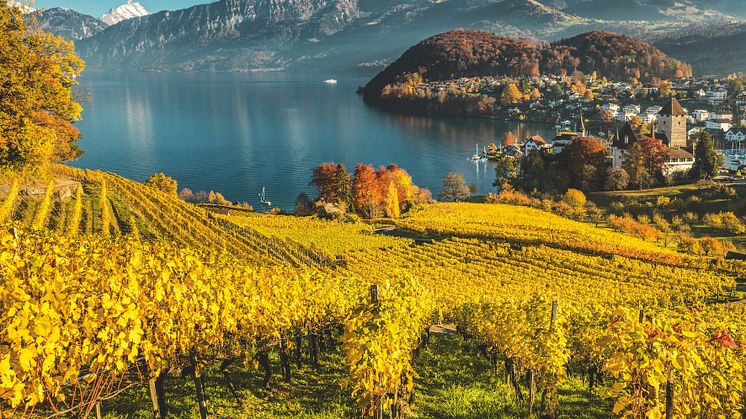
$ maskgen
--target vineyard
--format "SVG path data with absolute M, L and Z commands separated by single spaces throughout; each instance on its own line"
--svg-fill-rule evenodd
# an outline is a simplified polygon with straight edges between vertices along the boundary
M 313 376 L 315 396 L 333 399 L 350 408 L 330 417 L 449 416 L 417 407 L 423 403 L 443 403 L 417 391 L 436 369 L 448 369 L 432 356 L 445 339 L 456 339 L 475 351 L 444 355 L 476 365 L 490 365 L 485 373 L 495 379 L 489 390 L 510 399 L 513 407 L 494 416 L 569 416 L 566 389 L 579 384 L 596 413 L 633 417 L 738 417 L 743 414 L 746 385 L 746 304 L 737 303 L 736 281 L 746 273 L 745 263 L 685 255 L 657 244 L 528 208 L 489 204 L 434 204 L 397 221 L 397 226 L 433 239 L 427 243 L 375 234 L 371 225 L 286 216 L 214 214 L 142 184 L 110 174 L 56 166 L 56 177 L 76 181 L 79 186 L 65 198 L 52 181 L 33 197 L 15 180 L 0 203 L 0 275 L 0 406 L 3 416 L 87 416 L 126 415 L 127 408 L 152 415 L 262 417 L 248 387 L 305 388 Z M 457 337 L 447 338 L 430 332 L 451 324 Z M 225 395 L 231 410 L 210 400 L 218 393 Z M 302 413 L 287 407 L 274 416 L 296 416 Z M 282 384 L 272 377 L 279 367 Z

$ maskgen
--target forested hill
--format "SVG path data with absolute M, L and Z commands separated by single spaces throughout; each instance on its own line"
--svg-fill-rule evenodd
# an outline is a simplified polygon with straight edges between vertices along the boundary
M 489 32 L 470 30 L 454 30 L 430 37 L 405 52 L 400 58 L 371 80 L 365 88 L 365 99 L 374 101 L 385 86 L 405 74 L 418 73 L 425 79 L 431 81 L 445 80 L 463 77 L 486 76 L 536 76 L 542 74 L 571 74 L 577 71 L 588 73 L 595 71 L 601 76 L 616 80 L 627 80 L 633 76 L 644 81 L 655 77 L 665 79 L 691 74 L 691 69 L 687 64 L 669 57 L 652 45 L 624 35 L 601 31 L 589 32 L 548 44 L 529 40 L 501 37 Z

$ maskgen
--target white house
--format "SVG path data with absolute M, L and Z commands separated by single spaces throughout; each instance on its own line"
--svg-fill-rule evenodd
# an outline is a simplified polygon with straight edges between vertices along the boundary
M 648 107 L 645 112 L 648 115 L 652 115 L 657 118 L 657 116 L 662 109 L 662 107 L 657 105 L 653 105 L 653 106 Z
M 550 149 L 552 146 L 545 141 L 541 136 L 537 135 L 528 138 L 523 144 L 523 151 L 524 155 L 528 156 L 532 152 L 543 149 Z
M 619 104 L 615 103 L 605 103 L 602 107 L 601 109 L 604 110 L 608 110 L 615 113 L 615 114 L 619 111 L 620 107 Z
M 668 148 L 667 159 L 665 166 L 666 174 L 671 175 L 682 174 L 687 172 L 693 167 L 695 160 L 695 156 L 686 150 L 678 148 Z
M 693 111 L 693 116 L 695 121 L 699 122 L 703 122 L 709 119 L 710 112 L 707 110 L 698 109 Z
M 623 112 L 626 113 L 636 114 L 640 114 L 641 110 L 640 105 L 638 104 L 629 104 L 631 105 L 627 105 L 623 108 Z
M 732 125 L 730 120 L 718 119 L 708 119 L 706 123 L 705 127 L 710 130 L 719 130 L 726 131 L 730 130 Z
M 710 103 L 714 105 L 719 104 L 723 102 L 727 99 L 727 90 L 720 88 L 710 89 L 706 92 L 706 100 Z
M 724 120 L 730 122 L 731 122 L 733 118 L 733 114 L 729 113 L 717 113 L 713 112 L 712 114 L 711 112 L 708 119 L 717 120 Z

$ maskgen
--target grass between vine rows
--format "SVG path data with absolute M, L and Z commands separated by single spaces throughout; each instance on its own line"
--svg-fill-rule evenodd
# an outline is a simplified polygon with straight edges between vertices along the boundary
M 243 400 L 242 408 L 231 394 L 217 365 L 212 365 L 205 370 L 205 381 L 211 414 L 216 417 L 273 419 L 290 417 L 316 419 L 349 418 L 355 416 L 354 401 L 342 386 L 346 375 L 341 347 L 320 353 L 318 370 L 305 364 L 299 370 L 293 359 L 293 375 L 290 384 L 282 380 L 279 360 L 276 354 L 272 354 L 273 374 L 269 390 L 262 388 L 262 372 L 255 369 L 245 369 L 240 365 L 232 366 L 230 376 Z M 416 393 L 409 411 L 412 417 L 466 419 L 527 417 L 526 412 L 515 403 L 512 388 L 505 382 L 503 368 L 499 365 L 496 372 L 489 360 L 482 356 L 475 342 L 456 335 L 433 335 L 428 346 L 421 350 L 415 361 L 416 379 Z M 571 378 L 560 390 L 560 417 L 573 418 L 611 418 L 610 404 L 587 390 L 587 386 L 578 379 Z M 146 386 L 140 386 L 102 405 L 103 416 L 107 418 L 151 418 L 151 405 Z M 170 418 L 199 418 L 192 378 L 168 378 L 167 393 Z

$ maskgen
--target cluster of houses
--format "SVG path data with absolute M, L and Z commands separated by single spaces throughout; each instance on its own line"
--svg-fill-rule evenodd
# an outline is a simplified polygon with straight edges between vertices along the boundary
M 666 148 L 667 161 L 665 163 L 665 170 L 667 175 L 675 176 L 684 174 L 693 167 L 695 157 L 692 153 L 694 146 L 694 140 L 688 136 L 687 127 L 687 112 L 675 98 L 671 98 L 665 105 L 658 108 L 657 112 L 651 120 L 651 134 L 645 135 L 658 139 Z M 570 129 L 567 121 L 558 125 L 555 138 L 549 142 L 537 135 L 527 138 L 523 142 L 519 142 L 510 132 L 505 136 L 499 146 L 491 146 L 485 150 L 485 158 L 494 159 L 503 154 L 510 156 L 517 157 L 541 150 L 551 154 L 559 154 L 578 137 L 588 136 L 585 121 L 581 115 L 574 129 Z M 612 167 L 624 167 L 630 148 L 644 136 L 640 131 L 627 121 L 621 128 L 603 138 L 597 139 L 609 149 Z M 746 141 L 746 129 L 742 129 L 741 136 L 742 140 Z

